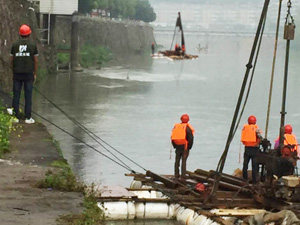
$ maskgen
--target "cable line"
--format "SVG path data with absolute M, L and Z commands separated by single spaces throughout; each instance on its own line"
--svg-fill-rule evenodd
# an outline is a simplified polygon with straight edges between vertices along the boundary
M 124 168 L 129 171 L 133 173 L 137 173 L 135 171 L 130 169 L 118 162 L 112 158 L 106 155 L 100 151 L 98 150 L 94 147 L 88 144 L 82 140 L 72 134 L 64 129 L 60 127 L 44 117 L 33 111 L 31 112 L 36 115 L 52 125 L 58 129 L 62 131 L 81 143 L 82 143 L 96 152 L 97 152 L 105 157 L 109 159 L 113 162 Z M 6 93 L 1 90 L 0 91 L 1 93 L 11 99 L 11 97 Z M 20 105 L 24 106 L 21 102 Z
M 92 135 L 96 135 L 94 133 L 89 130 L 77 121 L 72 117 L 65 112 L 52 101 L 49 99 L 38 90 L 37 88 L 33 87 L 35 91 L 48 101 L 56 108 L 62 113 L 70 120 L 79 127 L 88 135 L 101 146 L 111 154 L 117 159 L 124 165 L 130 169 L 130 167 L 126 165 L 126 164 L 110 151 L 101 143 L 92 136 Z
M 90 130 L 82 124 L 78 122 L 75 118 L 72 117 L 68 114 L 52 101 L 43 94 L 35 87 L 33 87 L 35 91 L 48 101 L 56 108 L 61 112 L 70 120 L 80 128 L 86 133 L 95 141 L 105 149 L 116 158 L 126 166 L 129 168 L 125 163 L 109 150 L 101 143 L 96 139 L 98 139 L 100 140 L 108 146 L 120 154 L 131 162 L 133 163 L 144 170 L 146 171 L 148 170 L 142 167 L 142 166 L 135 162 L 131 159 L 105 141 Z
M 251 88 L 254 75 L 254 74 L 256 67 L 259 54 L 262 41 L 265 25 L 266 19 L 265 17 L 264 22 L 262 28 L 262 32 L 261 32 L 258 46 L 256 54 L 253 69 L 250 78 L 248 86 L 248 89 L 245 98 L 244 103 L 239 116 L 238 121 L 236 124 L 235 131 L 234 129 L 231 141 L 235 135 L 241 120 L 243 114 L 247 103 Z M 266 15 L 267 17 L 267 14 Z
M 257 46 L 258 41 L 262 28 L 263 23 L 266 17 L 267 12 L 270 1 L 271 0 L 265 0 L 264 4 L 257 29 L 249 59 L 249 60 L 246 66 L 246 70 L 242 84 L 238 100 L 236 106 L 231 125 L 228 135 L 226 143 L 225 148 L 220 159 L 218 163 L 213 185 L 212 189 L 209 195 L 205 200 L 204 203 L 205 203 L 209 200 L 214 197 L 216 192 L 218 189 L 221 176 L 220 174 L 224 171 L 223 170 L 230 145 L 233 136 L 233 132 L 236 126 L 236 123 L 243 97 L 251 68 L 252 68 L 252 63 Z

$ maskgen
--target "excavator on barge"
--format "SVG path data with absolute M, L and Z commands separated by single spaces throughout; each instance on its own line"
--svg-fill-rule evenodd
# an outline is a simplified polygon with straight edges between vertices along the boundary
M 173 60 L 193 59 L 195 59 L 199 57 L 196 55 L 191 55 L 186 53 L 186 50 L 185 41 L 183 29 L 180 12 L 178 12 L 178 16 L 176 22 L 173 38 L 170 50 L 160 51 L 159 50 L 158 55 L 162 55 L 163 57 L 167 57 Z M 173 51 L 173 47 L 174 39 L 176 35 L 177 32 L 179 32 L 181 41 L 179 45 L 177 42 L 176 40 L 175 46 Z

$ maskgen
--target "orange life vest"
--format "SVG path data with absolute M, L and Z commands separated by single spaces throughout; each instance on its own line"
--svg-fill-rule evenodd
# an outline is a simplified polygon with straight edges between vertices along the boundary
M 191 130 L 193 135 L 194 135 L 194 129 L 190 124 L 186 123 L 182 123 L 178 124 L 179 123 L 175 124 L 173 130 L 172 129 L 171 139 L 175 144 L 180 145 L 185 145 L 185 147 L 184 149 L 186 150 L 188 146 L 188 141 L 186 139 L 186 129 L 187 125 Z
M 292 152 L 294 151 L 298 151 L 298 145 L 296 137 L 294 134 L 284 134 L 284 143 L 282 143 L 286 146 L 291 145 L 291 146 L 295 145 L 294 146 L 291 150 Z M 279 144 L 277 144 L 276 143 L 279 143 L 279 138 L 280 140 L 279 136 L 275 141 L 275 148 L 276 148 L 276 144 L 278 147 Z
M 259 145 L 260 141 L 260 140 L 261 139 L 257 138 L 257 134 L 256 132 L 258 128 L 259 127 L 255 124 L 245 124 L 243 128 L 241 136 L 241 140 L 244 145 L 248 147 L 255 147 Z
M 284 134 L 284 145 L 288 145 L 295 146 L 291 148 L 292 152 L 297 151 L 298 147 L 298 145 L 296 137 L 294 134 Z

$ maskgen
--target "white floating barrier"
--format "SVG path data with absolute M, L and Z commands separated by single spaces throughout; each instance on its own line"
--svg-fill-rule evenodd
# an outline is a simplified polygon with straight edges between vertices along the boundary
M 139 181 L 134 180 L 134 182 L 133 180 L 130 186 L 131 189 L 138 189 L 142 187 L 142 183 L 143 182 Z
M 136 217 L 138 219 L 169 219 L 174 218 L 174 205 L 169 205 L 166 203 L 153 203 L 149 202 L 145 203 L 137 202 L 139 203 L 135 203 L 135 207 Z
M 169 212 L 169 208 L 168 204 L 164 203 L 146 203 L 145 206 L 145 218 L 150 219 L 163 219 L 168 218 Z
M 135 207 L 136 217 L 138 219 L 144 219 L 145 217 L 145 204 L 141 202 L 139 203 L 135 203 Z
M 187 225 L 191 225 L 193 221 L 193 217 L 195 213 L 193 210 L 189 209 L 181 208 L 183 209 L 179 210 L 176 216 L 177 221 L 181 222 L 182 223 Z
M 135 206 L 133 202 L 104 202 L 103 204 L 99 203 L 98 202 L 98 207 L 99 207 L 104 211 L 106 219 L 121 220 L 134 219 L 136 214 L 135 210 Z
M 206 219 L 207 221 L 207 217 L 205 217 L 205 216 L 196 214 L 197 216 L 194 217 L 194 221 L 193 221 L 192 225 L 200 225 L 205 224 Z

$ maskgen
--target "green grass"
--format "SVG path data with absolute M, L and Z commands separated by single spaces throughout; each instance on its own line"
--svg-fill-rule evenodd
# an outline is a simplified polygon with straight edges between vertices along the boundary
M 56 170 L 48 170 L 45 175 L 45 178 L 37 183 L 36 186 L 39 188 L 50 188 L 56 190 L 66 191 L 73 192 L 83 192 L 85 186 L 78 182 L 75 176 L 69 167 L 63 167 L 65 168 L 60 168 Z
M 82 213 L 78 215 L 67 215 L 60 218 L 57 221 L 59 225 L 100 225 L 104 224 L 105 218 L 104 212 L 97 206 L 97 201 L 95 196 L 93 195 L 87 195 L 84 197 L 84 201 L 83 203 L 84 209 L 83 213 Z
M 84 45 L 80 50 L 80 55 L 81 61 L 80 63 L 82 67 L 87 68 L 94 66 L 100 66 L 104 63 L 109 61 L 112 57 L 110 51 L 106 48 L 102 46 L 98 46 Z
M 70 54 L 68 53 L 57 53 L 57 62 L 60 64 L 68 64 L 70 61 Z
M 81 214 L 77 215 L 66 215 L 61 217 L 57 220 L 57 224 L 62 225 L 102 225 L 105 218 L 104 212 L 97 206 L 96 192 L 93 184 L 90 188 L 85 185 L 77 180 L 70 167 L 66 159 L 64 159 L 62 150 L 58 142 L 52 137 L 45 140 L 53 143 L 62 159 L 57 161 L 53 161 L 50 166 L 55 167 L 54 170 L 50 169 L 45 173 L 45 178 L 37 183 L 36 186 L 40 188 L 50 188 L 56 190 L 65 191 L 80 192 L 84 194 L 84 203 L 83 201 L 84 210 Z

